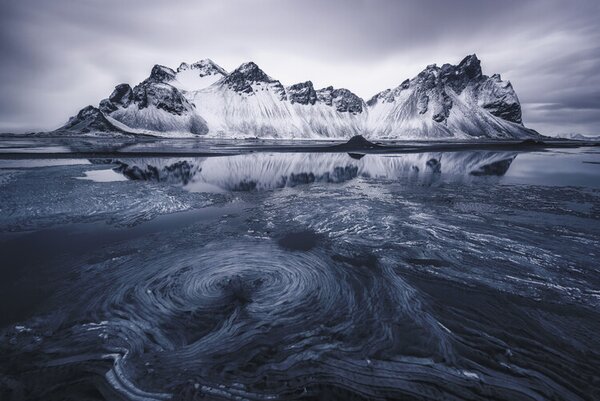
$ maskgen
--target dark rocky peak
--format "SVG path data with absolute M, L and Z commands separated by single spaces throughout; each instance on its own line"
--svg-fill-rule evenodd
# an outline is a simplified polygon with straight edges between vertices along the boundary
M 253 84 L 261 85 L 270 84 L 270 89 L 273 89 L 279 96 L 281 101 L 286 98 L 285 90 L 280 82 L 271 78 L 253 62 L 249 62 L 243 64 L 231 73 L 219 81 L 222 86 L 226 86 L 231 89 L 239 93 L 254 94 Z
M 461 74 L 465 74 L 468 78 L 473 79 L 481 78 L 482 76 L 481 63 L 475 53 L 466 57 L 461 61 L 457 67 Z
M 440 70 L 440 80 L 445 81 L 449 79 L 452 79 L 454 75 L 457 75 L 458 73 L 456 66 L 446 63 L 447 64 L 443 64 Z
M 333 95 L 332 94 L 334 90 L 333 86 L 330 86 L 323 88 L 316 91 L 318 101 L 324 103 L 329 106 L 333 105 L 332 104 Z
M 102 112 L 106 113 L 110 113 L 114 111 L 120 107 L 126 108 L 130 105 L 133 99 L 133 93 L 132 89 L 129 84 L 123 84 L 117 85 L 111 94 L 108 99 L 101 100 L 99 107 Z
M 99 117 L 102 115 L 101 111 L 97 108 L 91 105 L 89 105 L 80 110 L 76 116 L 70 118 L 69 122 L 76 120 L 82 120 L 90 118 L 94 119 Z
M 324 103 L 329 106 L 334 106 L 338 112 L 349 112 L 353 114 L 361 113 L 363 110 L 363 100 L 359 97 L 347 89 L 342 88 L 338 89 L 335 89 L 331 86 L 316 91 L 318 101 Z
M 109 97 L 109 100 L 114 103 L 124 104 L 128 104 L 131 100 L 133 94 L 132 89 L 129 84 L 124 83 L 116 86 L 115 88 Z
M 446 64 L 443 65 L 440 72 L 440 80 L 441 84 L 448 85 L 457 93 L 461 93 L 468 84 L 481 81 L 484 77 L 481 70 L 480 61 L 475 54 L 473 54 L 464 58 L 457 66 Z
M 483 80 L 478 88 L 478 104 L 493 115 L 514 123 L 522 124 L 522 113 L 519 100 L 510 82 L 501 80 L 500 75 L 496 74 L 491 77 Z
M 170 68 L 160 65 L 155 65 L 152 69 L 151 73 L 149 77 L 145 82 L 160 83 L 166 83 L 171 81 L 175 79 L 175 75 L 176 75 L 175 71 Z
M 502 80 L 502 76 L 499 74 L 495 74 L 488 78 L 491 81 L 497 83 L 495 84 L 500 84 L 507 87 L 511 87 L 512 89 L 512 83 L 511 85 L 510 81 L 504 81 Z
M 193 70 L 200 70 L 200 76 L 219 74 L 224 76 L 228 74 L 222 67 L 210 59 L 206 58 L 194 63 L 189 67 Z
M 70 118 L 68 122 L 62 127 L 57 130 L 59 132 L 74 132 L 79 134 L 83 133 L 106 132 L 111 132 L 126 133 L 126 132 L 114 126 L 98 108 L 90 105 L 80 110 L 76 116 Z
M 439 73 L 441 69 L 436 65 L 438 64 L 431 64 L 426 66 L 426 68 L 417 75 L 417 78 L 425 76 L 431 76 L 429 75 L 437 76 Z
M 440 70 L 440 76 L 443 80 L 449 78 L 458 76 L 462 79 L 466 78 L 467 79 L 476 80 L 482 77 L 481 63 L 475 54 L 466 57 L 456 66 L 447 63 L 442 66 Z
M 149 85 L 146 81 L 133 88 L 133 102 L 137 105 L 139 109 L 143 109 L 152 106 L 166 111 L 172 114 L 181 115 L 191 110 L 195 107 L 185 98 L 181 92 L 171 85 L 158 83 Z
M 253 62 L 248 62 L 243 64 L 235 70 L 229 75 L 230 81 L 243 80 L 250 82 L 263 82 L 268 83 L 276 81 L 270 77 L 261 69 Z
M 419 73 L 415 79 L 416 84 L 425 89 L 431 89 L 435 87 L 438 83 L 438 78 L 440 74 L 440 68 L 433 64 L 426 67 L 423 71 Z
M 336 109 L 341 112 L 350 112 L 354 114 L 362 112 L 362 104 L 363 102 L 361 98 L 352 92 L 347 89 L 341 88 L 342 89 L 337 89 L 332 92 L 334 105 L 336 105 Z
M 457 66 L 446 63 L 439 67 L 435 64 L 430 64 L 412 80 L 407 79 L 394 89 L 388 89 L 377 94 L 367 102 L 367 106 L 373 106 L 379 102 L 393 102 L 402 91 L 412 87 L 419 92 L 426 92 L 437 88 L 443 96 L 444 104 L 448 103 L 445 88 L 446 85 L 453 89 L 456 93 L 461 93 L 467 85 L 484 81 L 487 77 L 483 75 L 481 70 L 480 61 L 475 54 L 465 57 Z M 426 98 L 422 97 L 421 102 L 423 106 L 426 102 Z M 421 108 L 426 111 L 426 106 Z
M 307 82 L 299 83 L 295 84 L 288 87 L 287 92 L 288 98 L 291 103 L 299 103 L 305 105 L 309 104 L 314 105 L 317 99 L 317 94 L 311 81 L 305 81 Z
M 204 59 L 190 65 L 186 63 L 181 63 L 177 70 L 177 72 L 188 70 L 197 70 L 199 75 L 199 76 L 203 77 L 208 75 L 212 75 L 219 74 L 224 76 L 228 75 L 227 71 L 215 63 L 210 59 Z

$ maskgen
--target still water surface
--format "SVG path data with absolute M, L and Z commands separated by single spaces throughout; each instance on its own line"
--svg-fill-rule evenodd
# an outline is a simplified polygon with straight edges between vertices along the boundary
M 594 147 L 540 152 L 476 151 L 399 154 L 298 153 L 256 153 L 215 157 L 76 159 L 0 159 L 0 328 L 0 399 L 239 399 L 570 400 L 591 400 L 600 398 L 600 312 L 600 152 Z

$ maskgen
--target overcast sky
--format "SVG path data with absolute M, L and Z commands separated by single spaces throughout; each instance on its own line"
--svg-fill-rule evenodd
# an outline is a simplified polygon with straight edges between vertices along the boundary
M 124 82 L 135 84 L 146 78 L 155 63 L 176 68 L 181 61 L 192 62 L 209 57 L 229 71 L 246 61 L 254 61 L 268 74 L 287 85 L 311 79 L 318 87 L 330 85 L 348 88 L 366 99 L 415 75 L 428 64 L 458 63 L 465 55 L 475 53 L 480 57 L 485 75 L 499 73 L 512 82 L 523 106 L 525 124 L 545 134 L 567 133 L 600 134 L 600 0 L 570 0 L 437 1 L 335 0 L 257 0 L 169 1 L 147 0 L 0 0 L 0 133 L 55 129 L 85 105 L 97 103 L 109 95 L 115 85 Z

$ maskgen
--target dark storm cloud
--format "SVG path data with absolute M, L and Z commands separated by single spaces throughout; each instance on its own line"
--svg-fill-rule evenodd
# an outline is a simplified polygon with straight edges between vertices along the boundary
M 0 50 L 3 56 L 0 65 L 0 131 L 55 128 L 85 104 L 97 104 L 119 82 L 137 83 L 146 77 L 152 64 L 159 63 L 175 67 L 182 61 L 191 62 L 208 57 L 230 70 L 245 61 L 254 60 L 271 75 L 287 84 L 311 79 L 319 86 L 332 85 L 349 88 L 365 98 L 415 75 L 428 63 L 457 63 L 466 54 L 477 52 L 486 74 L 497 72 L 512 81 L 523 104 L 525 123 L 546 133 L 573 131 L 598 133 L 600 82 L 596 75 L 600 60 L 599 2 L 542 0 L 516 1 L 315 1 L 164 1 L 22 0 L 0 5 Z

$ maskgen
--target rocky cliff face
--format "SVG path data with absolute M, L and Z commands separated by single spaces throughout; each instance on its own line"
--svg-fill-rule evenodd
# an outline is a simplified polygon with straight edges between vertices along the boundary
M 331 86 L 318 90 L 317 93 L 317 99 L 327 105 L 332 106 L 339 112 L 348 112 L 354 114 L 359 114 L 363 112 L 363 107 L 364 101 L 359 97 L 347 89 L 335 89 Z
M 60 129 L 63 133 L 74 134 L 113 133 L 124 134 L 128 133 L 111 122 L 100 109 L 90 105 L 85 107 L 78 112 L 78 114 L 70 118 L 68 122 Z
M 520 104 L 510 82 L 503 82 L 499 75 L 487 76 L 482 73 L 480 62 L 476 55 L 466 56 L 458 65 L 444 64 L 441 68 L 434 64 L 428 66 L 413 79 L 407 80 L 397 87 L 381 92 L 369 100 L 371 136 L 386 138 L 442 138 L 446 137 L 465 138 L 477 137 L 494 138 L 524 138 L 538 135 L 534 131 L 526 129 L 522 124 Z
M 204 59 L 190 65 L 185 62 L 181 63 L 177 70 L 177 75 L 183 72 L 188 70 L 192 71 L 196 75 L 202 77 L 214 75 L 219 75 L 224 76 L 229 75 L 223 68 L 219 66 L 210 59 Z
M 240 94 L 253 95 L 257 92 L 267 89 L 277 94 L 280 100 L 287 100 L 286 92 L 282 84 L 278 81 L 271 78 L 254 63 L 245 63 L 228 75 L 219 81 L 219 85 Z
M 288 98 L 292 104 L 297 103 L 304 105 L 314 105 L 317 100 L 317 93 L 315 90 L 311 81 L 307 81 L 307 82 L 295 84 L 290 86 L 286 89 L 288 94 Z
M 496 74 L 489 77 L 483 74 L 480 61 L 474 54 L 463 59 L 458 65 L 428 66 L 414 78 L 405 80 L 399 86 L 379 92 L 367 102 L 347 89 L 329 87 L 315 89 L 311 80 L 286 87 L 268 75 L 253 62 L 244 63 L 230 74 L 207 58 L 192 64 L 183 63 L 175 70 L 155 64 L 148 78 L 133 88 L 126 84 L 118 85 L 107 99 L 102 100 L 97 110 L 111 121 L 117 122 L 121 128 L 129 128 L 157 135 L 206 135 L 226 137 L 317 138 L 329 137 L 346 138 L 359 134 L 372 139 L 497 138 L 523 138 L 539 136 L 536 132 L 523 127 L 520 104 L 512 85 Z M 100 124 L 90 123 L 90 128 L 111 129 Z
M 132 89 L 129 84 L 121 84 L 117 85 L 111 94 L 108 99 L 105 99 L 100 102 L 99 109 L 104 113 L 109 114 L 115 111 L 119 108 L 126 108 L 133 102 L 134 96 Z
M 478 99 L 478 104 L 495 116 L 515 123 L 522 124 L 522 116 L 520 103 L 514 90 L 510 82 L 503 81 L 498 73 L 481 83 Z

